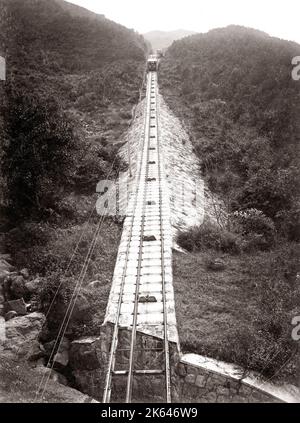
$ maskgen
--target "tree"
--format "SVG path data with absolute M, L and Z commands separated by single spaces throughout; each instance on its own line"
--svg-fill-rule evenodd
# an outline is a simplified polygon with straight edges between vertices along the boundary
M 3 117 L 5 133 L 5 137 L 1 159 L 2 163 L 3 175 L 6 181 L 8 206 L 14 217 L 23 217 L 32 214 L 40 214 L 54 207 L 62 182 L 64 186 L 72 171 L 73 163 L 72 155 L 76 146 L 76 137 L 73 132 L 72 125 L 57 103 L 53 98 L 42 98 L 38 93 L 32 94 L 25 87 L 12 83 L 7 86 L 4 99 L 1 105 L 1 113 Z

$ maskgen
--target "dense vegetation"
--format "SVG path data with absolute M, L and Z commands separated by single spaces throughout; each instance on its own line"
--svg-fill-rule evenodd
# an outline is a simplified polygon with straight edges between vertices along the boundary
M 94 192 L 97 181 L 105 175 L 115 155 L 115 150 L 111 143 L 118 141 L 131 116 L 131 110 L 138 97 L 144 67 L 145 46 L 140 36 L 129 30 L 106 19 L 88 18 L 72 16 L 53 0 L 2 0 L 1 5 L 1 50 L 7 61 L 7 81 L 1 85 L 1 156 L 5 193 L 3 204 L 13 211 L 14 218 L 28 216 L 48 216 L 50 207 L 56 211 L 59 197 L 65 196 L 65 190 Z
M 160 85 L 169 105 L 187 126 L 194 144 L 194 150 L 200 160 L 203 176 L 211 190 L 221 199 L 228 218 L 221 220 L 216 212 L 215 222 L 205 221 L 203 225 L 180 234 L 178 240 L 181 246 L 195 254 L 191 257 L 178 257 L 175 266 L 175 284 L 182 284 L 182 290 L 187 293 L 189 281 L 197 281 L 198 295 L 196 287 L 191 286 L 194 313 L 185 326 L 193 329 L 182 336 L 183 348 L 239 363 L 269 376 L 295 375 L 295 343 L 291 338 L 291 316 L 299 314 L 299 273 L 300 208 L 299 198 L 300 84 L 291 77 L 291 59 L 300 54 L 300 46 L 294 43 L 272 38 L 263 32 L 232 26 L 192 36 L 176 42 L 169 48 L 160 68 Z M 222 336 L 219 330 L 217 339 L 207 334 L 206 340 L 197 334 L 207 323 L 205 317 L 198 328 L 196 316 L 208 316 L 207 319 L 218 319 L 219 306 L 223 312 Z M 200 300 L 202 290 L 210 290 L 208 302 L 205 306 Z M 221 294 L 220 299 L 221 305 L 215 306 L 213 300 Z M 179 309 L 183 299 L 178 288 Z M 240 311 L 233 317 L 235 307 Z M 224 281 L 223 289 L 218 285 Z M 287 360 L 290 367 L 286 370 Z M 235 304 L 237 292 L 239 296 Z
M 12 254 L 15 266 L 28 268 L 32 275 L 40 277 L 41 287 L 40 297 L 37 301 L 45 313 L 57 286 L 62 285 L 48 320 L 53 330 L 47 336 L 51 340 L 81 272 L 83 263 L 98 226 L 99 218 L 95 213 L 96 186 L 100 179 L 116 178 L 118 170 L 124 166 L 116 154 L 122 140 L 122 135 L 131 121 L 133 108 L 138 100 L 144 72 L 146 48 L 142 37 L 133 31 L 99 16 L 61 1 L 49 0 L 0 0 L 0 54 L 6 58 L 7 68 L 7 80 L 0 83 L 0 156 L 1 164 L 0 229 L 1 241 L 4 233 L 5 245 L 1 246 L 1 250 Z M 90 258 L 88 271 L 82 284 L 86 287 L 92 281 L 97 281 L 96 287 L 81 292 L 80 303 L 84 305 L 84 313 L 89 323 L 89 334 L 102 323 L 107 300 L 120 233 L 120 225 L 108 219 L 101 224 L 94 252 Z M 69 262 L 73 252 L 73 262 Z
M 173 44 L 161 66 L 160 81 L 164 92 L 170 104 L 182 117 L 187 119 L 193 135 L 195 150 L 201 161 L 203 171 L 212 190 L 222 195 L 229 212 L 257 209 L 273 220 L 281 234 L 291 239 L 300 239 L 299 216 L 299 156 L 300 124 L 299 120 L 300 106 L 300 84 L 291 78 L 291 58 L 300 54 L 300 45 L 272 38 L 261 32 L 238 27 L 229 27 L 224 29 L 216 30 L 186 38 Z

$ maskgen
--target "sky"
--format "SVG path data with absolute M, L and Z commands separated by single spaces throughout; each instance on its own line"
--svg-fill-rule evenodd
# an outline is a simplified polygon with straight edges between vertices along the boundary
M 69 1 L 98 13 L 104 14 L 107 18 L 143 33 L 153 30 L 164 30 L 185 29 L 200 32 L 206 32 L 211 29 L 232 24 L 241 25 L 261 30 L 271 35 L 300 43 L 300 0 L 69 0 Z

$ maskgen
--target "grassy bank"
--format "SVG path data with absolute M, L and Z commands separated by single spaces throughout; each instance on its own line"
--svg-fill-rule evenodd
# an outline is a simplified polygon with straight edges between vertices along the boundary
M 194 352 L 241 365 L 248 369 L 256 371 L 273 380 L 287 381 L 297 384 L 299 376 L 299 352 L 297 356 L 297 344 L 291 338 L 292 327 L 291 322 L 292 316 L 300 312 L 299 297 L 299 285 L 295 280 L 295 266 L 297 262 L 297 254 L 295 246 L 287 245 L 270 252 L 263 252 L 233 256 L 228 254 L 217 253 L 211 250 L 190 254 L 174 253 L 174 280 L 177 320 L 181 346 L 184 352 Z M 211 261 L 222 260 L 223 269 L 219 271 L 211 270 Z

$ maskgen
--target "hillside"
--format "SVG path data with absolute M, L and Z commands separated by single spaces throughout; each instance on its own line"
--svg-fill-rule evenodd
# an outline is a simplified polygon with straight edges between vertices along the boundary
M 143 35 L 146 40 L 149 41 L 154 51 L 155 50 L 160 50 L 160 49 L 164 50 L 170 46 L 173 42 L 174 41 L 186 37 L 190 35 L 195 34 L 195 32 L 182 29 L 178 29 L 180 30 L 168 31 L 151 31 L 144 34 Z
M 120 136 L 130 121 L 132 108 L 139 97 L 139 91 L 143 75 L 146 47 L 142 37 L 120 25 L 103 18 L 99 20 L 75 16 L 71 12 L 74 6 L 53 0 L 12 0 L 1 2 L 1 27 L 0 44 L 6 53 L 7 69 L 7 84 L 0 86 L 4 91 L 0 97 L 6 100 L 1 104 L 4 129 L 7 139 L 3 169 L 8 172 L 15 160 L 19 160 L 20 150 L 16 151 L 14 127 L 20 128 L 18 135 L 19 139 L 24 135 L 24 141 L 29 135 L 29 127 L 22 132 L 22 117 L 13 114 L 14 108 L 21 108 L 32 117 L 30 110 L 36 108 L 47 115 L 48 107 L 52 106 L 53 127 L 59 139 L 61 131 L 54 128 L 58 121 L 55 115 L 61 115 L 61 125 L 67 127 L 69 142 L 65 143 L 65 147 L 74 151 L 64 152 L 73 158 L 67 165 L 68 173 L 63 180 L 63 185 L 71 185 L 94 192 L 96 182 L 104 175 L 114 154 L 111 155 L 112 143 L 117 143 Z M 42 186 L 43 182 L 39 182 L 39 192 L 30 209 L 23 194 L 33 188 L 33 180 L 27 187 L 23 177 L 20 183 L 20 202 L 25 201 L 27 213 L 31 214 L 34 208 L 42 209 Z M 7 191 L 15 198 L 16 176 L 7 173 L 7 181 L 14 186 L 9 186 Z M 35 162 L 35 169 L 23 169 L 28 175 L 28 182 L 39 167 Z M 22 150 L 22 154 L 30 154 L 33 145 L 26 143 L 27 153 Z M 29 125 L 32 131 L 37 123 L 32 118 Z M 48 189 L 55 191 L 55 184 L 51 187 L 47 178 Z M 60 163 L 55 160 L 60 169 L 64 169 Z M 10 203 L 9 193 L 6 202 Z M 14 201 L 14 209 L 18 206 Z M 55 180 L 55 174 L 50 177 Z M 27 198 L 32 196 L 27 192 Z M 94 159 L 98 154 L 99 160 Z
M 300 54 L 300 46 L 295 43 L 273 38 L 262 32 L 242 27 L 231 26 L 226 28 L 213 30 L 205 34 L 198 34 L 173 43 L 161 62 L 159 78 L 161 90 L 170 107 L 181 119 L 188 129 L 202 169 L 202 175 L 207 185 L 221 200 L 228 219 L 222 219 L 216 210 L 216 222 L 205 220 L 203 224 L 179 235 L 177 242 L 191 254 L 177 254 L 174 259 L 174 280 L 182 349 L 237 363 L 272 378 L 298 383 L 299 368 L 296 342 L 291 339 L 291 319 L 300 311 L 298 278 L 300 249 L 299 202 L 300 195 L 299 154 L 300 128 L 299 122 L 300 106 L 300 84 L 291 78 L 291 59 Z M 190 293 L 187 301 L 186 292 Z
M 124 134 L 131 122 L 133 109 L 139 99 L 145 66 L 146 46 L 143 38 L 127 28 L 101 17 L 94 18 L 89 12 L 55 0 L 2 0 L 0 4 L 0 51 L 4 52 L 7 64 L 7 80 L 0 85 L 0 257 L 3 252 L 12 264 L 6 263 L 7 268 L 15 270 L 15 276 L 22 268 L 29 279 L 35 281 L 35 304 L 30 310 L 45 312 L 58 287 L 57 303 L 48 316 L 49 331 L 45 325 L 45 342 L 53 340 L 70 297 L 82 272 L 83 265 L 92 243 L 97 252 L 91 255 L 83 286 L 97 279 L 97 287 L 82 290 L 80 300 L 89 324 L 76 326 L 73 337 L 96 332 L 103 321 L 121 229 L 119 223 L 111 219 L 100 220 L 94 208 L 97 200 L 96 187 L 100 180 L 115 179 L 120 170 L 126 170 L 126 165 L 116 156 Z M 32 385 L 26 385 L 27 366 L 22 358 L 12 357 L 18 364 L 18 372 L 10 374 L 3 371 L 1 388 L 21 384 L 23 391 L 32 392 Z M 12 298 L 23 299 L 24 292 L 3 298 L 3 280 L 11 284 L 10 274 L 0 265 L 0 321 L 3 329 L 5 310 L 3 304 Z M 1 361 L 8 355 L 0 345 Z M 58 392 L 55 400 L 63 400 L 63 395 Z
M 160 79 L 163 91 L 172 107 L 186 120 L 193 134 L 195 147 L 210 185 L 216 191 L 227 195 L 230 211 L 258 208 L 280 226 L 285 225 L 285 230 L 290 231 L 289 235 L 299 237 L 296 214 L 296 199 L 299 192 L 299 181 L 297 168 L 299 164 L 300 123 L 298 118 L 300 110 L 300 85 L 291 78 L 291 58 L 300 54 L 300 46 L 294 43 L 272 38 L 259 31 L 233 26 L 190 37 L 174 43 L 167 52 L 161 67 Z
M 68 12 L 73 16 L 86 18 L 97 19 L 102 19 L 106 17 L 102 14 L 98 14 L 84 8 L 72 3 L 72 2 L 61 0 L 54 0 L 55 2 L 61 6 L 64 10 Z

